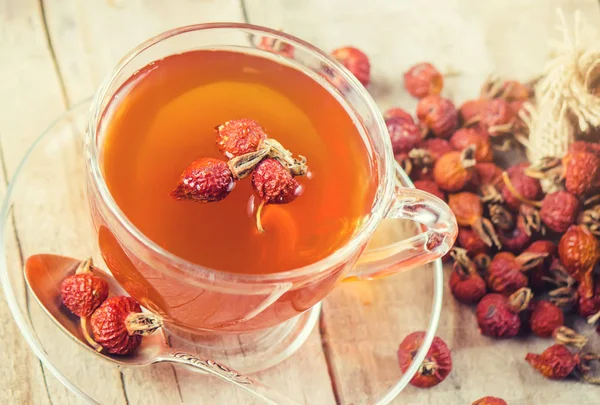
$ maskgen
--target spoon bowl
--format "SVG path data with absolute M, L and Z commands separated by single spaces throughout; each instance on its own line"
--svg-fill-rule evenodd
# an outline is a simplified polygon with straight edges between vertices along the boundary
M 125 356 L 118 356 L 96 351 L 87 342 L 79 326 L 78 318 L 74 315 L 61 303 L 60 286 L 65 277 L 74 274 L 81 261 L 73 258 L 51 254 L 36 254 L 27 259 L 24 270 L 26 283 L 40 305 L 52 320 L 70 337 L 77 343 L 105 360 L 124 366 L 133 367 L 148 366 L 155 363 L 167 362 L 184 364 L 193 368 L 231 383 L 249 392 L 262 399 L 268 404 L 294 405 L 298 404 L 275 390 L 255 380 L 243 375 L 221 364 L 169 346 L 163 330 L 142 338 L 142 344 L 135 351 Z M 109 296 L 116 295 L 126 295 L 124 291 L 114 278 L 107 273 L 95 267 L 94 274 L 107 282 L 109 287 Z

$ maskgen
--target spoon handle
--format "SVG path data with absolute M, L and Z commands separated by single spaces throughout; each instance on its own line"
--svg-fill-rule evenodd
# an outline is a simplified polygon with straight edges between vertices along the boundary
M 186 352 L 176 351 L 171 351 L 163 359 L 170 362 L 183 364 L 194 367 L 223 380 L 231 383 L 251 393 L 265 401 L 266 403 L 274 405 L 301 405 L 297 402 L 292 400 L 274 389 L 246 376 L 239 374 L 238 372 L 212 360 L 205 359 Z

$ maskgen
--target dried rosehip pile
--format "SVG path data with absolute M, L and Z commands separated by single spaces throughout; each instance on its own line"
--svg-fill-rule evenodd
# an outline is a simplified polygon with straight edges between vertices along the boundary
M 492 80 L 485 83 L 478 98 L 464 102 L 459 108 L 442 95 L 444 78 L 434 65 L 421 63 L 409 68 L 404 77 L 406 91 L 418 99 L 415 117 L 397 106 L 384 114 L 396 159 L 407 172 L 417 187 L 447 201 L 456 216 L 460 228 L 457 244 L 451 255 L 454 262 L 449 279 L 450 290 L 457 300 L 468 305 L 476 305 L 476 320 L 482 334 L 497 338 L 510 338 L 531 333 L 544 338 L 554 336 L 558 343 L 539 355 L 528 354 L 527 361 L 544 375 L 553 379 L 574 375 L 588 382 L 598 382 L 591 375 L 590 363 L 598 358 L 595 354 L 572 352 L 562 345 L 573 343 L 575 333 L 565 338 L 565 324 L 574 316 L 584 316 L 592 325 L 600 320 L 600 276 L 597 271 L 600 259 L 600 145 L 582 140 L 574 142 L 565 157 L 547 157 L 535 165 L 515 161 L 513 150 L 519 146 L 518 140 L 527 135 L 522 120 L 527 110 L 522 108 L 533 96 L 533 86 L 515 81 Z
M 91 258 L 81 262 L 75 273 L 64 279 L 61 285 L 61 298 L 64 305 L 72 313 L 80 318 L 81 331 L 88 343 L 99 352 L 103 350 L 111 354 L 124 355 L 131 353 L 141 344 L 142 337 L 151 334 L 162 326 L 162 319 L 154 314 L 143 312 L 140 306 L 133 298 L 125 296 L 115 296 L 108 298 L 109 290 L 107 282 L 101 278 L 93 274 L 94 267 Z M 89 319 L 93 337 L 90 333 L 87 324 Z
M 256 223 L 259 231 L 264 232 L 261 222 L 261 211 L 265 204 L 285 204 L 292 201 L 302 193 L 302 187 L 295 177 L 305 175 L 308 171 L 305 157 L 296 158 L 277 141 L 268 137 L 264 129 L 254 120 L 244 118 L 230 121 L 216 127 L 216 142 L 219 149 L 229 160 L 227 161 L 214 158 L 200 158 L 191 163 L 181 174 L 176 187 L 170 194 L 175 200 L 187 200 L 202 203 L 217 202 L 227 197 L 234 187 L 236 182 L 252 174 L 252 185 L 260 201 L 256 213 Z

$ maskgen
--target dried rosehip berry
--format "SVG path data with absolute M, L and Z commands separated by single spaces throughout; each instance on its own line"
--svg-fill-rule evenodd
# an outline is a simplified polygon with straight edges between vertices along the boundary
M 231 169 L 227 162 L 214 158 L 200 158 L 191 163 L 184 171 L 181 175 L 177 185 L 170 195 L 177 200 L 189 200 L 202 203 L 213 202 L 219 201 L 225 198 L 235 186 L 235 180 Z
M 510 102 L 523 102 L 528 100 L 532 95 L 532 91 L 531 87 L 518 81 L 514 80 L 507 80 L 502 84 L 501 91 L 501 97 L 506 100 Z
M 425 191 L 443 200 L 447 199 L 446 198 L 445 195 L 439 188 L 435 182 L 431 180 L 418 180 L 414 182 L 415 189 L 416 188 Z
M 478 99 L 468 100 L 462 104 L 459 110 L 459 114 L 462 122 L 464 126 L 469 126 L 476 123 L 480 121 L 482 112 L 485 107 L 490 101 L 484 98 L 480 98 Z
M 462 150 L 471 145 L 476 146 L 475 155 L 476 162 L 491 162 L 494 156 L 489 137 L 486 133 L 481 133 L 472 128 L 461 128 L 454 133 L 450 139 L 450 143 L 453 148 L 457 150 Z
M 472 403 L 472 405 L 509 405 L 504 400 L 499 398 L 490 396 L 486 396 L 486 397 L 481 398 Z
M 558 344 L 554 344 L 545 350 L 540 354 L 527 353 L 525 360 L 535 369 L 548 379 L 563 379 L 572 373 L 575 369 L 579 362 L 577 355 L 573 355 L 565 346 Z
M 566 191 L 557 191 L 546 195 L 541 204 L 540 216 L 543 222 L 550 230 L 561 233 L 567 231 L 571 225 L 575 223 L 577 217 L 581 206 L 579 199 L 574 195 Z
M 407 122 L 414 124 L 416 123 L 411 115 L 411 114 L 402 108 L 396 107 L 395 107 L 388 109 L 384 114 L 384 119 L 386 120 L 392 118 L 400 119 Z
M 564 325 L 564 316 L 562 311 L 560 308 L 548 301 L 538 301 L 533 304 L 533 310 L 530 317 L 530 326 L 533 333 L 540 337 L 550 337 L 556 328 Z
M 570 275 L 578 281 L 582 285 L 581 290 L 582 296 L 586 298 L 592 297 L 594 289 L 592 275 L 594 267 L 600 258 L 600 244 L 597 240 L 586 227 L 580 225 L 576 226 L 571 226 L 561 238 L 559 242 L 558 248 L 560 260 Z
M 435 163 L 440 157 L 449 152 L 454 150 L 448 141 L 444 139 L 438 138 L 430 138 L 423 141 L 421 145 L 421 148 L 427 151 L 430 155 L 432 159 L 432 163 Z
M 518 211 L 524 200 L 537 200 L 542 193 L 541 185 L 539 180 L 525 175 L 524 172 L 526 165 L 517 165 L 508 170 L 506 174 L 503 175 L 504 181 L 504 185 L 501 191 L 506 206 L 515 212 Z
M 475 231 L 470 228 L 460 227 L 457 240 L 460 246 L 466 250 L 471 257 L 475 256 L 482 253 L 486 254 L 489 252 L 489 248 L 486 244 L 478 235 Z
M 487 336 L 499 338 L 510 338 L 516 336 L 519 332 L 521 325 L 521 321 L 518 314 L 527 308 L 532 297 L 531 291 L 526 288 L 522 288 L 508 298 L 503 295 L 494 293 L 484 296 L 477 305 L 476 312 L 477 322 L 481 333 Z
M 449 281 L 451 292 L 458 301 L 467 304 L 475 304 L 486 294 L 487 290 L 486 284 L 482 277 L 477 272 L 475 265 L 467 256 L 466 252 L 462 254 L 454 254 L 455 261 L 453 265 L 453 269 Z
M 62 281 L 60 290 L 63 304 L 75 315 L 82 318 L 90 316 L 96 308 L 102 304 L 108 295 L 108 285 L 106 281 L 99 277 L 93 275 L 93 269 L 92 258 L 88 259 L 80 263 L 75 273 Z
M 529 286 L 535 290 L 541 290 L 548 287 L 548 282 L 544 279 L 550 279 L 551 275 L 549 271 L 550 265 L 555 256 L 558 248 L 554 242 L 547 240 L 539 240 L 534 242 L 528 247 L 526 248 L 524 252 L 537 253 L 546 253 L 547 255 L 543 262 L 532 268 L 528 271 L 529 279 Z
M 219 149 L 226 157 L 230 159 L 235 156 L 238 156 L 252 152 L 257 151 L 262 141 L 268 137 L 263 128 L 254 120 L 244 118 L 242 119 L 228 121 L 216 128 L 217 134 L 217 145 Z
M 450 350 L 444 341 L 438 337 L 434 337 L 432 344 L 423 362 L 415 375 L 410 382 L 413 386 L 421 388 L 427 388 L 432 387 L 440 383 L 448 376 L 452 369 L 452 359 Z M 425 332 L 419 331 L 408 334 L 400 344 L 398 351 L 398 359 L 400 367 L 403 373 L 410 367 L 417 352 L 422 345 L 425 336 Z
M 483 126 L 487 131 L 490 136 L 497 136 L 511 131 L 515 116 L 507 101 L 503 99 L 494 99 L 484 105 L 481 114 L 481 122 Z
M 522 288 L 528 286 L 528 278 L 523 272 L 539 264 L 545 258 L 546 254 L 542 253 L 524 253 L 516 258 L 512 253 L 505 252 L 500 252 L 494 256 L 488 268 L 488 275 L 487 279 L 489 287 L 492 291 L 506 295 L 509 295 Z
M 458 225 L 464 227 L 471 227 L 484 242 L 488 247 L 493 245 L 500 247 L 501 245 L 498 239 L 495 229 L 488 219 L 483 217 L 483 204 L 478 196 L 469 192 L 462 192 L 450 195 L 448 201 L 449 206 L 455 215 Z
M 90 322 L 93 332 L 94 340 L 111 354 L 124 355 L 128 354 L 135 350 L 141 343 L 142 337 L 152 333 L 162 326 L 162 320 L 155 315 L 148 313 L 142 313 L 140 305 L 132 298 L 124 296 L 115 296 L 106 300 L 99 308 L 95 310 L 91 317 Z
M 585 285 L 581 284 L 578 289 L 578 311 L 579 315 L 585 318 L 592 317 L 600 313 L 600 282 L 596 279 L 593 295 L 590 297 L 586 297 Z
M 531 239 L 531 235 L 527 232 L 524 221 L 523 217 L 518 216 L 516 225 L 510 231 L 502 230 L 498 231 L 498 236 L 503 249 L 507 250 L 510 252 L 517 253 L 522 252 L 524 248 L 528 245 Z
M 569 152 L 563 159 L 565 186 L 568 191 L 579 196 L 584 196 L 598 186 L 598 178 L 600 175 L 600 162 L 598 157 L 592 153 L 588 152 Z
M 474 158 L 474 148 L 470 147 L 461 152 L 455 151 L 449 152 L 441 156 L 436 162 L 433 169 L 433 176 L 440 189 L 449 192 L 457 192 L 463 189 L 469 182 L 473 175 L 473 167 L 476 162 Z
M 291 59 L 294 57 L 294 46 L 288 43 L 276 38 L 262 36 L 258 48 L 269 52 L 276 53 Z
M 416 124 L 408 122 L 405 118 L 396 118 L 392 117 L 387 119 L 385 121 L 392 145 L 395 154 L 410 152 L 414 148 L 418 147 L 423 137 L 423 135 L 420 129 Z
M 365 86 L 369 85 L 370 81 L 370 63 L 367 55 L 358 49 L 353 47 L 343 47 L 337 49 L 332 52 L 332 56 L 354 75 L 359 81 L 359 82 Z
M 593 154 L 598 157 L 600 157 L 600 144 L 595 142 L 575 141 L 569 147 L 569 152 L 588 152 Z
M 301 192 L 301 187 L 298 181 L 276 160 L 272 158 L 267 158 L 260 163 L 253 172 L 252 179 L 253 188 L 260 200 L 260 204 L 257 210 L 256 216 L 258 229 L 262 232 L 264 231 L 261 224 L 260 217 L 263 205 L 270 204 L 286 204 L 294 200 Z
M 431 131 L 436 137 L 445 138 L 449 138 L 458 126 L 458 114 L 454 105 L 450 100 L 437 96 L 427 96 L 418 102 L 416 114 L 423 127 Z
M 439 95 L 442 89 L 444 82 L 442 74 L 430 63 L 420 63 L 411 67 L 404 75 L 404 85 L 407 91 L 413 96 L 420 99 L 430 95 Z

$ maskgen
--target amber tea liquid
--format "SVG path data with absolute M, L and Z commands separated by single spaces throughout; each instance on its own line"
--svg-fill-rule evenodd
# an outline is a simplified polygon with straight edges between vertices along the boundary
M 104 136 L 101 163 L 109 190 L 119 207 L 139 230 L 160 246 L 180 257 L 215 270 L 254 274 L 282 272 L 314 263 L 326 257 L 346 243 L 370 211 L 378 179 L 367 148 L 356 124 L 337 98 L 314 79 L 300 71 L 265 58 L 237 52 L 201 50 L 170 56 L 145 67 L 128 80 L 114 96 L 102 121 Z M 202 204 L 186 201 L 175 201 L 169 195 L 184 168 L 198 157 L 224 158 L 217 148 L 214 128 L 225 121 L 239 118 L 251 118 L 259 122 L 267 132 L 295 154 L 306 156 L 311 176 L 298 178 L 303 187 L 303 195 L 287 205 L 269 205 L 263 209 L 262 220 L 266 232 L 258 234 L 253 213 L 253 194 L 250 178 L 239 181 L 227 198 L 219 202 Z

